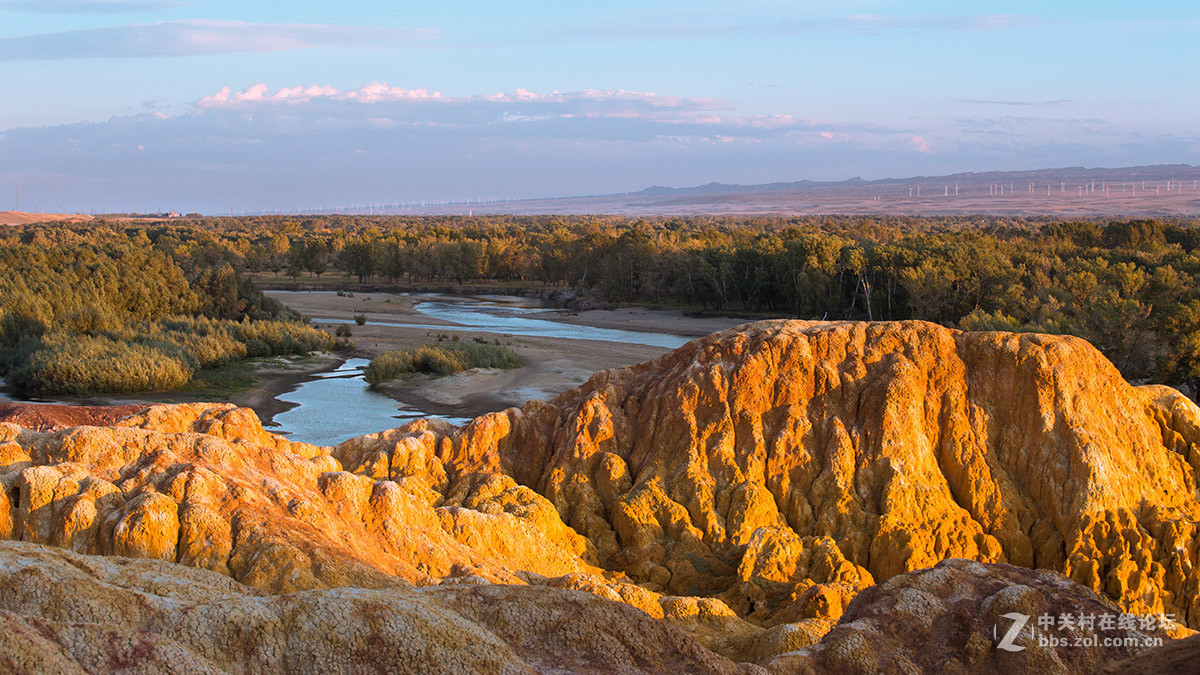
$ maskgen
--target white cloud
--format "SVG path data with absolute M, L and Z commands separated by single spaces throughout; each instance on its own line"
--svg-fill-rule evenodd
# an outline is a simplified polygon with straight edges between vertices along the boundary
M 808 119 L 792 114 L 742 115 L 725 100 L 622 90 L 591 90 L 545 93 L 522 89 L 469 96 L 447 96 L 435 90 L 375 82 L 352 90 L 317 84 L 273 88 L 262 82 L 240 89 L 224 88 L 175 116 L 156 111 L 94 123 L 7 130 L 0 137 L 0 184 L 19 184 L 32 195 L 40 190 L 81 200 L 75 208 L 104 207 L 215 211 L 238 207 L 319 206 L 356 201 L 497 196 L 543 196 L 621 192 L 654 184 L 753 183 L 801 179 L 935 175 L 954 171 L 1082 164 L 1135 165 L 1173 159 L 1196 143 L 1195 139 L 1141 138 L 1110 126 L 1098 141 L 1090 120 L 1044 122 L 1014 118 L 976 120 L 950 119 L 902 128 Z M 1001 135 L 978 133 L 994 128 L 1006 131 Z
M 0 61 L 181 56 L 233 53 L 254 53 L 288 51 L 324 47 L 347 47 L 410 44 L 439 37 L 436 30 L 416 28 L 344 26 L 317 24 L 273 24 L 236 21 L 185 20 L 130 25 L 4 38 L 0 38 Z

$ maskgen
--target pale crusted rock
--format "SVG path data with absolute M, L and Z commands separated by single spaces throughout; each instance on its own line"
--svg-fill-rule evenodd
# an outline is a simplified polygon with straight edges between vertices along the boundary
M 525 673 L 529 672 L 736 673 L 750 670 L 711 653 L 681 632 L 633 608 L 584 593 L 550 588 L 458 585 L 419 590 L 316 590 L 272 597 L 213 573 L 158 561 L 87 557 L 36 545 L 0 541 L 0 667 L 17 672 L 209 672 L 232 673 L 287 672 Z
M 750 643 L 746 656 L 748 660 L 760 663 L 766 663 L 781 655 L 806 648 L 818 643 L 833 627 L 835 621 L 828 619 L 810 619 L 797 623 L 780 623 L 765 631 Z
M 1138 654 L 1119 661 L 1110 662 L 1100 672 L 1106 675 L 1188 675 L 1196 672 L 1197 665 L 1200 661 L 1200 634 L 1169 642 L 1160 647 L 1146 650 Z

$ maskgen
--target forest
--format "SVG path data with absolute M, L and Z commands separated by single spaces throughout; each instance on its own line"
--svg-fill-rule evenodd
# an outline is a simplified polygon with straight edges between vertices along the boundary
M 1164 382 L 1200 392 L 1200 233 L 1195 222 L 1176 220 L 1061 220 L 1011 217 L 871 217 L 717 218 L 523 217 L 270 216 L 254 218 L 200 218 L 153 222 L 102 221 L 81 225 L 22 226 L 5 231 L 0 298 L 3 310 L 0 364 L 15 386 L 42 391 L 105 386 L 55 363 L 95 364 L 116 355 L 145 381 L 174 384 L 188 371 L 227 359 L 261 352 L 304 348 L 318 338 L 284 309 L 264 299 L 249 278 L 270 284 L 339 279 L 335 287 L 384 287 L 396 290 L 488 284 L 556 290 L 563 295 L 584 294 L 604 302 L 672 306 L 698 312 L 813 319 L 926 320 L 968 330 L 1003 330 L 1071 334 L 1091 340 L 1130 380 Z M 249 327 L 261 324 L 279 332 L 273 339 L 252 336 Z M 180 364 L 156 371 L 150 364 L 164 362 L 160 354 Z

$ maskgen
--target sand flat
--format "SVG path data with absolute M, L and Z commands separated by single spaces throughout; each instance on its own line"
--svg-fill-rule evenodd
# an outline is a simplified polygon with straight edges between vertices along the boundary
M 388 394 L 412 406 L 435 413 L 469 417 L 518 405 L 535 398 L 548 399 L 585 381 L 596 371 L 627 366 L 657 357 L 670 349 L 651 345 L 591 340 L 535 337 L 485 331 L 441 321 L 412 309 L 414 304 L 425 301 L 456 302 L 464 298 L 431 294 L 368 293 L 340 296 L 331 291 L 269 291 L 265 293 L 305 315 L 318 318 L 313 324 L 332 332 L 338 324 L 321 320 L 352 321 L 357 313 L 369 317 L 366 326 L 351 325 L 357 356 L 371 358 L 392 349 L 409 349 L 438 341 L 439 336 L 456 336 L 461 340 L 481 339 L 510 346 L 523 359 L 523 367 L 510 371 L 478 370 L 441 378 L 417 378 L 383 387 Z M 697 337 L 747 322 L 737 318 L 691 318 L 678 311 L 632 308 L 613 310 L 592 310 L 574 314 L 552 311 L 531 313 L 524 316 L 566 324 Z M 386 325 L 371 321 L 387 321 Z

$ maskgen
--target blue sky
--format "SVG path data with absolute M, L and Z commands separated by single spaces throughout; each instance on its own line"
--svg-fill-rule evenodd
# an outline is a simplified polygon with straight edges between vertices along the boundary
M 1200 162 L 1200 88 L 1196 88 L 1200 11 L 1194 3 L 1158 2 L 1148 11 L 1127 2 L 754 2 L 454 3 L 177 0 L 0 0 L 0 209 L 14 187 L 45 209 L 202 210 L 308 208 L 372 201 L 607 193 L 664 185 L 928 175 L 955 171 Z

